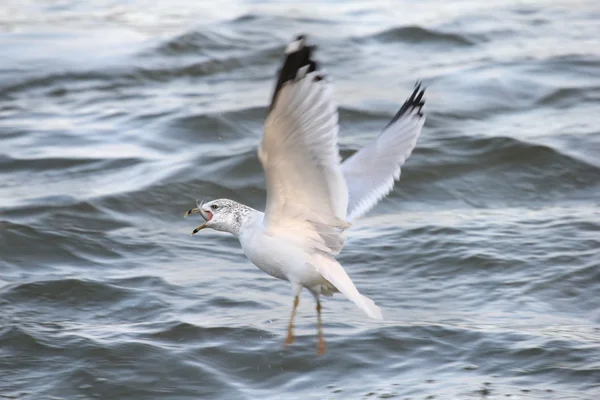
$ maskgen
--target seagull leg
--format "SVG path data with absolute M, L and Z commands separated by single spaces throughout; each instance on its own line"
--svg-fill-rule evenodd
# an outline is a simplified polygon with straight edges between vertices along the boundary
M 321 310 L 321 304 L 319 299 L 317 296 L 317 306 L 316 306 L 318 322 L 318 335 L 317 354 L 322 355 L 326 353 L 326 345 L 325 341 L 322 327 Z
M 293 332 L 293 322 L 296 312 L 297 307 L 299 303 L 299 295 L 296 295 L 294 299 L 293 308 L 291 315 L 290 321 L 288 327 L 288 332 L 286 340 L 284 343 L 284 349 L 288 345 L 293 344 L 295 340 L 295 338 Z

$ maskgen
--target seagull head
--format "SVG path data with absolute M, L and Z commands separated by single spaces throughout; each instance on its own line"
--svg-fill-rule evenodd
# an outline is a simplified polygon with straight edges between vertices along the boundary
M 197 202 L 198 207 L 187 211 L 185 217 L 193 213 L 199 213 L 204 218 L 205 222 L 197 228 L 193 230 L 192 235 L 197 234 L 201 229 L 210 228 L 221 231 L 237 234 L 242 222 L 242 218 L 247 212 L 248 207 L 234 201 L 227 199 L 215 199 L 217 200 Z

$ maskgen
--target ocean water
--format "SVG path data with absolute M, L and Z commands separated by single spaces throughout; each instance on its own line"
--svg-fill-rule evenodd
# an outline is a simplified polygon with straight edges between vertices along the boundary
M 6 0 L 0 6 L 0 399 L 51 399 L 600 399 L 600 7 L 596 1 L 356 1 L 272 2 L 267 0 L 204 2 L 188 0 L 127 1 Z M 340 112 L 342 156 L 347 157 L 380 132 L 407 96 L 418 78 L 427 85 L 427 121 L 418 144 L 392 194 L 349 230 L 347 246 L 338 258 L 361 291 L 382 306 L 386 320 L 373 322 L 340 295 L 323 301 L 327 355 L 316 356 L 316 321 L 313 298 L 304 292 L 296 319 L 298 341 L 285 352 L 282 347 L 292 303 L 290 285 L 263 274 L 245 259 L 234 237 L 210 231 L 189 235 L 202 220 L 182 216 L 199 199 L 228 197 L 263 210 L 266 187 L 256 151 L 281 55 L 289 39 L 304 32 L 319 46 L 316 55 L 334 84 Z

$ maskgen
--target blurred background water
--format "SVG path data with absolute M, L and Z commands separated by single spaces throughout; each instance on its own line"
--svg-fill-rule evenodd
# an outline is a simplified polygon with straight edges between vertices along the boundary
M 275 2 L 269 1 L 3 0 L 0 11 L 0 398 L 19 399 L 373 399 L 600 399 L 600 7 L 596 1 L 349 1 Z M 305 293 L 298 314 L 298 341 L 287 353 L 281 350 L 292 302 L 289 286 L 262 273 L 245 260 L 234 237 L 210 231 L 190 238 L 189 234 L 201 221 L 181 218 L 197 198 L 229 197 L 262 210 L 265 196 L 263 174 L 255 152 L 283 49 L 293 35 L 304 32 L 319 46 L 317 55 L 334 83 L 340 109 L 342 154 L 346 158 L 383 128 L 419 78 L 426 83 L 428 119 L 415 152 L 404 168 L 400 184 L 377 209 L 354 224 L 340 260 L 361 291 L 382 306 L 387 320 L 374 323 L 340 295 L 323 303 L 328 355 L 316 357 L 314 300 Z

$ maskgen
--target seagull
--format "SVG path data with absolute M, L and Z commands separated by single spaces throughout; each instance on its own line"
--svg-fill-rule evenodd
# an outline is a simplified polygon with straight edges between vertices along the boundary
M 323 354 L 327 351 L 322 326 L 320 295 L 330 296 L 339 291 L 372 319 L 383 320 L 382 311 L 373 301 L 359 292 L 335 256 L 339 254 L 345 244 L 345 231 L 352 221 L 368 212 L 393 189 L 395 181 L 399 180 L 402 166 L 413 150 L 425 121 L 424 110 L 424 89 L 420 83 L 416 84 L 413 92 L 383 130 L 376 138 L 342 162 L 338 150 L 338 114 L 329 83 L 313 57 L 315 47 L 308 44 L 305 35 L 299 35 L 287 46 L 283 65 L 279 72 L 264 129 L 262 140 L 258 147 L 258 156 L 265 172 L 267 194 L 265 213 L 228 199 L 218 199 L 206 202 L 197 202 L 197 207 L 186 212 L 185 216 L 198 212 L 206 222 L 193 230 L 192 236 L 206 227 L 236 235 L 246 257 L 265 273 L 290 283 L 294 300 L 284 348 L 296 341 L 292 330 L 301 291 L 305 287 L 316 299 L 318 340 L 317 353 Z

